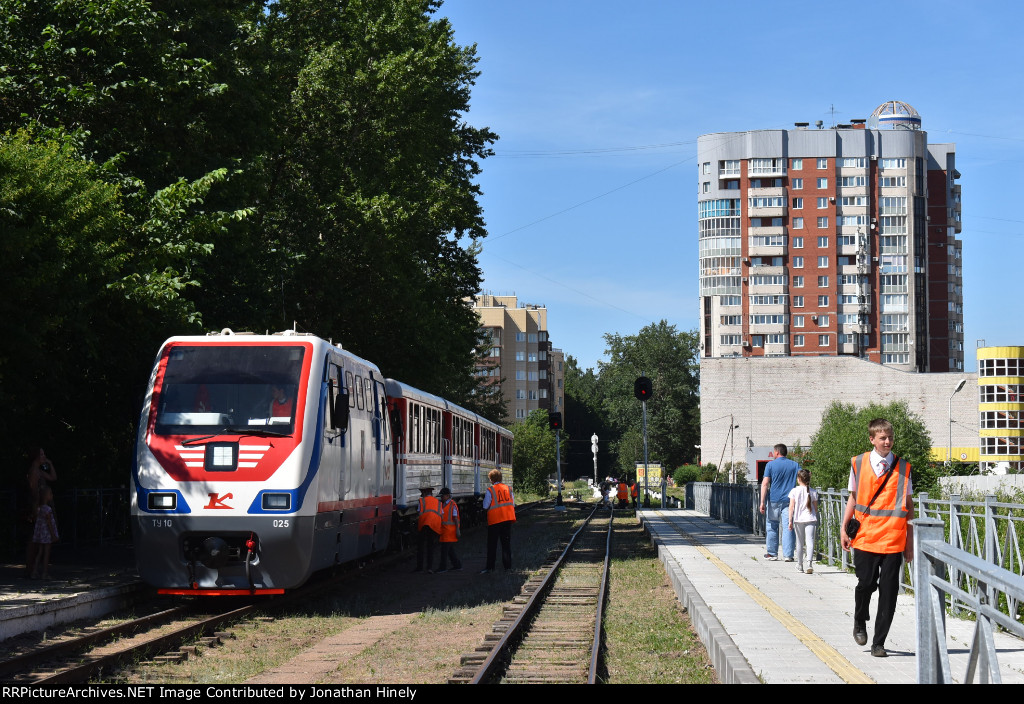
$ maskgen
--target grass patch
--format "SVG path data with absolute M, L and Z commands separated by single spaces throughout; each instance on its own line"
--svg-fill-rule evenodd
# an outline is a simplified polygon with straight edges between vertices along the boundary
M 664 684 L 673 683 L 706 684 L 719 682 L 706 651 L 674 594 L 663 567 L 641 525 L 633 518 L 617 518 L 614 536 L 608 602 L 605 613 L 606 683 Z

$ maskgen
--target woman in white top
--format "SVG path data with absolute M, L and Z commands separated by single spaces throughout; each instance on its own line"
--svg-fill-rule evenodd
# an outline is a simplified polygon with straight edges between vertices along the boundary
M 810 472 L 805 469 L 800 469 L 797 474 L 797 486 L 790 491 L 789 528 L 795 532 L 796 542 L 796 554 L 799 572 L 804 572 L 803 562 L 806 544 L 807 567 L 806 573 L 810 575 L 813 571 L 815 536 L 818 521 L 818 496 L 817 491 L 809 486 Z

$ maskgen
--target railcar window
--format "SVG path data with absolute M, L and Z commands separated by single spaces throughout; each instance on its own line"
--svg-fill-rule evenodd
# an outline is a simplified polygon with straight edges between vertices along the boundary
M 374 409 L 372 380 L 369 378 L 364 378 L 364 390 L 366 402 L 366 409 L 372 413 L 375 409 Z
M 356 405 L 357 409 L 363 410 L 365 406 L 363 380 L 360 375 L 355 375 Z
M 157 410 L 155 433 L 162 435 L 191 435 L 221 432 L 248 432 L 255 426 L 274 426 L 274 432 L 292 433 L 297 415 L 298 391 L 300 386 L 305 350 L 303 346 L 231 346 L 198 345 L 194 346 L 172 346 L 167 350 L 165 370 L 154 391 L 154 400 Z
M 349 402 L 350 408 L 354 408 L 356 403 L 356 393 L 354 387 L 353 372 L 346 372 L 346 386 L 349 392 Z

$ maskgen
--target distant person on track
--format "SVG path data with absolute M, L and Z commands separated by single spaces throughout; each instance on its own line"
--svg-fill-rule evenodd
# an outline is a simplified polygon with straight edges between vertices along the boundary
M 40 503 L 37 508 L 30 552 L 29 575 L 31 579 L 50 579 L 49 568 L 51 545 L 59 539 L 55 517 L 52 505 L 53 497 L 51 489 L 47 486 L 42 489 L 40 496 Z
M 453 571 L 460 571 L 463 566 L 455 551 L 455 546 L 461 535 L 460 517 L 458 505 L 451 497 L 451 490 L 447 487 L 443 487 L 439 494 L 441 505 L 440 563 L 438 573 L 443 573 L 449 570 L 447 566 L 450 559 Z
M 800 466 L 795 462 L 787 458 L 788 450 L 787 445 L 779 443 L 774 448 L 775 458 L 766 465 L 760 496 L 760 512 L 766 515 L 766 548 L 765 559 L 777 560 L 781 533 L 782 551 L 786 562 L 794 561 L 795 536 L 793 530 L 789 528 L 789 494 L 796 485 L 797 476 Z
M 485 574 L 494 570 L 496 558 L 497 546 L 499 539 L 502 546 L 502 561 L 504 569 L 508 571 L 512 567 L 511 546 L 511 529 L 516 520 L 512 489 L 502 482 L 503 476 L 500 470 L 494 469 L 488 473 L 488 478 L 492 483 L 485 493 L 483 507 L 486 513 L 488 526 L 487 545 L 487 559 L 485 567 L 480 573 Z
M 867 645 L 866 624 L 870 617 L 870 598 L 877 588 L 879 595 L 871 654 L 876 657 L 888 657 L 884 644 L 895 613 L 902 561 L 913 559 L 913 540 L 912 527 L 908 522 L 914 518 L 910 462 L 893 455 L 894 433 L 892 423 L 880 417 L 869 422 L 869 437 L 873 450 L 851 458 L 851 470 L 848 487 L 850 494 L 840 526 L 842 549 L 853 551 L 855 572 L 859 581 L 855 590 L 854 637 L 857 645 Z M 849 522 L 856 515 L 860 523 L 853 537 L 848 536 Z
M 625 479 L 620 479 L 617 485 L 617 494 L 618 506 L 621 510 L 627 507 L 628 497 L 628 488 Z
M 637 508 L 638 500 L 638 493 L 639 493 L 637 480 L 631 478 L 630 485 L 630 494 L 634 510 L 638 509 Z
M 815 537 L 819 521 L 818 514 L 818 506 L 819 500 L 817 490 L 809 486 L 810 472 L 806 469 L 801 468 L 797 474 L 797 485 L 790 493 L 789 520 L 788 528 L 794 531 L 796 543 L 796 557 L 799 571 L 804 573 L 804 562 L 805 544 L 807 563 L 806 574 L 813 574 Z
M 441 505 L 439 499 L 432 495 L 433 487 L 425 486 L 420 489 L 421 497 L 418 503 L 418 512 L 417 529 L 418 533 L 417 546 L 417 563 L 414 572 L 423 571 L 425 563 L 428 573 L 433 573 L 431 567 L 433 563 L 434 547 L 438 543 L 442 528 Z

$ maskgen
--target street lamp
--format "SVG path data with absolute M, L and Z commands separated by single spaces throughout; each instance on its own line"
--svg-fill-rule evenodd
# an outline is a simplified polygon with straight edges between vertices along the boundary
M 947 459 L 946 463 L 947 467 L 951 465 L 952 441 L 952 422 L 951 407 L 952 399 L 964 386 L 967 380 L 965 379 L 961 379 L 950 396 L 948 402 L 948 417 L 949 443 L 947 449 Z

